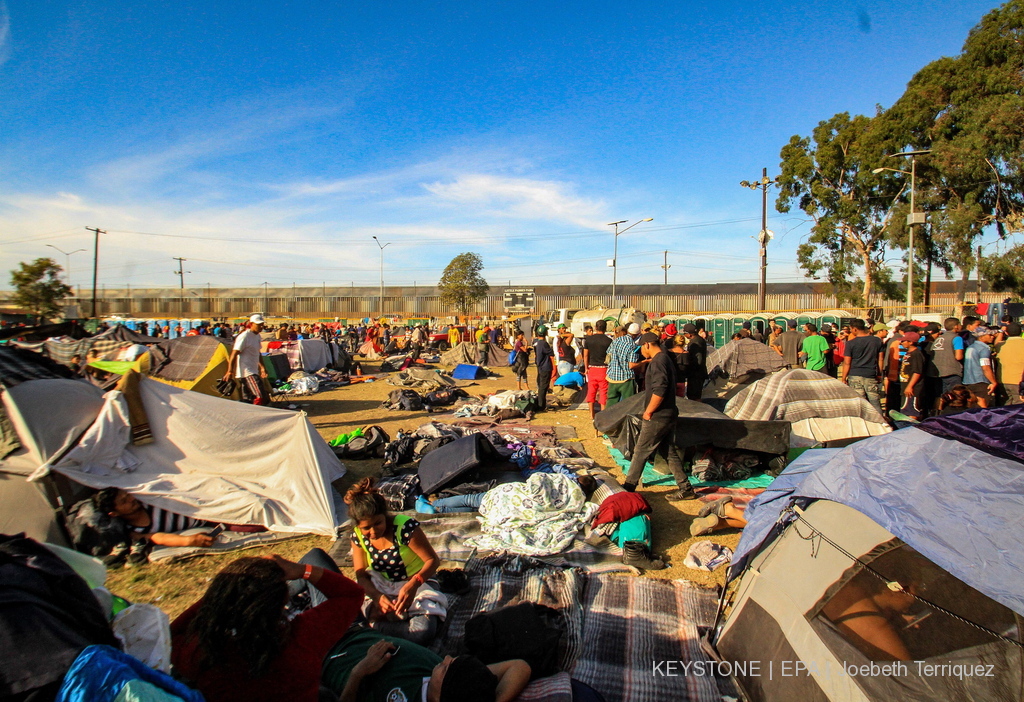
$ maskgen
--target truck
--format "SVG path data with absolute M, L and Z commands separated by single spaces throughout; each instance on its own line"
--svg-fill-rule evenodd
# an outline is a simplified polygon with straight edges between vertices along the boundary
M 584 336 L 585 325 L 593 327 L 596 321 L 603 319 L 608 322 L 607 332 L 611 333 L 615 326 L 636 323 L 641 325 L 647 321 L 646 314 L 634 308 L 611 308 L 599 306 L 593 308 L 582 310 L 559 308 L 548 311 L 544 316 L 545 323 L 548 327 L 550 336 L 555 336 L 559 324 L 565 324 L 576 338 L 580 338 Z

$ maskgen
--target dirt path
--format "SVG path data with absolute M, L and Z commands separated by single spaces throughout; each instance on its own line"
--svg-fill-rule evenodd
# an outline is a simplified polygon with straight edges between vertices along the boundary
M 339 434 L 363 426 L 380 424 L 393 438 L 399 429 L 412 430 L 429 421 L 451 421 L 453 415 L 386 410 L 381 403 L 395 387 L 382 380 L 340 388 L 293 400 L 328 441 Z M 156 603 L 173 617 L 199 597 L 212 577 L 225 563 L 223 555 L 195 559 L 174 565 L 151 565 L 140 568 L 111 571 L 108 588 L 130 600 Z M 646 576 L 667 579 L 687 579 L 706 584 L 723 584 L 725 568 L 709 573 L 684 567 L 682 561 L 693 539 L 689 533 L 689 525 L 702 503 L 698 501 L 671 503 L 663 498 L 675 488 L 653 487 L 643 491 L 655 511 L 652 516 L 654 551 L 667 555 L 671 567 L 661 571 L 650 571 Z M 603 440 L 596 437 L 588 411 L 560 411 L 540 413 L 533 423 L 544 425 L 567 425 L 575 428 L 590 457 L 622 481 L 622 472 L 611 458 Z M 314 546 L 329 549 L 330 541 L 327 537 L 307 537 L 268 548 L 247 550 L 242 554 L 256 556 L 275 551 L 286 557 L 297 558 Z M 508 369 L 499 369 L 500 378 L 481 380 L 466 389 L 471 395 L 484 395 L 515 387 L 515 380 Z M 347 462 L 348 473 L 337 485 L 344 489 L 363 477 L 378 473 L 380 459 Z M 734 548 L 739 541 L 739 531 L 731 530 L 704 538 Z M 530 368 L 531 379 L 536 370 Z

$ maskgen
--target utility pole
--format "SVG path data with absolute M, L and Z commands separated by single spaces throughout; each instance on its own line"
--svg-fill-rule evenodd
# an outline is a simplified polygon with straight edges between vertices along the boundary
M 981 272 L 982 258 L 982 246 L 979 245 L 977 249 L 977 267 L 976 278 L 977 302 L 981 303 L 982 291 L 982 276 Z
M 774 233 L 767 229 L 767 193 L 768 187 L 776 183 L 777 179 L 769 179 L 767 175 L 767 168 L 763 168 L 761 180 L 752 182 L 741 181 L 740 186 L 762 191 L 762 225 L 758 237 L 760 249 L 760 270 L 758 290 L 757 310 L 763 312 L 766 307 L 766 280 L 767 258 L 767 245 Z
M 183 271 L 183 264 L 187 259 L 179 257 L 171 257 L 179 262 L 179 267 L 178 271 L 172 271 L 172 273 L 179 276 L 180 287 L 179 306 L 179 317 L 184 316 L 184 273 L 191 273 L 191 271 Z
M 99 237 L 100 233 L 106 234 L 107 232 L 98 228 L 92 227 L 86 227 L 87 231 L 94 231 L 94 261 L 93 274 L 92 297 L 92 304 L 91 317 L 97 320 L 97 290 L 98 268 L 98 253 Z
M 375 242 L 376 242 L 380 250 L 380 308 L 379 315 L 384 316 L 384 287 L 383 264 L 383 251 L 391 242 L 386 243 L 382 245 L 375 235 L 373 238 Z
M 667 263 L 667 255 L 668 251 L 666 250 L 664 253 L 664 261 L 661 267 L 664 271 L 664 285 L 668 285 L 668 269 L 672 267 Z

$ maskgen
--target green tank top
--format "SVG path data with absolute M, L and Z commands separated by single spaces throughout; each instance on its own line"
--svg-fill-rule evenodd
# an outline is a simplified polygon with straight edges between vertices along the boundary
M 365 678 L 360 688 L 358 699 L 370 702 L 420 702 L 424 678 L 429 678 L 435 666 L 443 659 L 432 651 L 406 640 L 384 636 L 369 630 L 362 630 L 347 635 L 335 645 L 325 658 L 322 673 L 322 684 L 338 694 L 342 692 L 353 667 L 364 658 L 369 648 L 379 640 L 385 639 L 401 648 L 377 673 Z
M 424 564 L 423 560 L 409 547 L 408 542 L 411 538 L 411 532 L 404 541 L 402 535 L 403 529 L 412 517 L 405 515 L 395 515 L 394 520 L 394 538 L 395 546 L 391 549 L 371 551 L 370 545 L 357 526 L 353 526 L 353 534 L 358 544 L 363 551 L 369 567 L 386 579 L 395 582 L 409 579 L 423 568 Z M 386 562 L 394 557 L 394 553 L 396 549 L 404 569 L 404 577 L 398 577 L 400 568 L 396 568 L 395 564 Z

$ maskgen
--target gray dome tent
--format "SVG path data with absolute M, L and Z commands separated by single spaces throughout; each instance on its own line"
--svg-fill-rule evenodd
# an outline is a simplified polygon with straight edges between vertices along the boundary
M 750 700 L 1020 700 L 1024 694 L 1024 647 L 1021 634 L 1024 611 L 1024 470 L 1024 408 L 1009 407 L 938 418 L 887 435 L 870 438 L 842 449 L 807 451 L 747 508 L 748 523 L 728 574 L 732 584 L 723 598 L 722 617 L 708 640 Z

